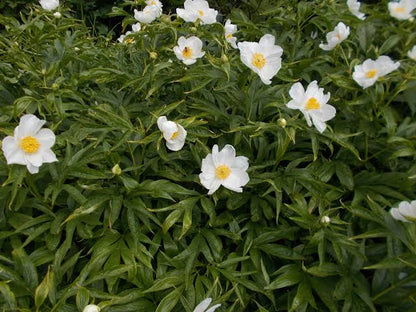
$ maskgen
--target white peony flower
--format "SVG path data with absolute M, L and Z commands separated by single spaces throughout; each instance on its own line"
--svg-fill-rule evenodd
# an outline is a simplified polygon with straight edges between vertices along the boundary
M 180 125 L 172 121 L 167 120 L 166 116 L 160 116 L 157 120 L 157 124 L 159 129 L 163 134 L 166 141 L 166 145 L 169 150 L 175 151 L 179 151 L 184 145 L 187 134 L 187 131 Z
M 40 166 L 44 163 L 49 163 L 57 161 L 56 157 L 51 148 L 55 142 L 55 134 L 49 129 L 41 129 L 46 121 L 42 120 L 31 114 L 28 114 L 21 117 L 19 125 L 14 129 L 14 136 L 8 136 L 2 140 L 2 149 L 8 165 L 15 164 L 26 165 L 28 170 L 31 174 L 38 173 Z
M 393 218 L 400 221 L 407 222 L 409 223 L 413 221 L 414 223 L 416 220 L 416 200 L 410 202 L 404 201 L 400 202 L 398 208 L 391 208 L 390 212 Z
M 246 171 L 248 168 L 248 158 L 243 156 L 235 157 L 235 150 L 233 146 L 228 144 L 220 151 L 218 151 L 218 145 L 214 145 L 212 149 L 212 153 L 208 154 L 202 161 L 201 172 L 199 176 L 202 185 L 209 190 L 208 194 L 211 195 L 222 185 L 231 190 L 237 192 L 242 192 L 242 186 L 246 185 L 249 181 L 249 177 Z
M 396 18 L 400 20 L 409 20 L 413 19 L 413 17 L 411 13 L 416 7 L 416 0 L 402 0 L 398 2 L 390 2 L 388 3 L 388 7 L 391 16 Z
M 227 20 L 224 26 L 225 34 L 225 38 L 228 43 L 230 43 L 231 46 L 236 49 L 237 47 L 236 40 L 238 39 L 232 35 L 237 32 L 237 25 L 231 23 L 230 19 L 227 19 Z
M 157 18 L 161 16 L 162 12 L 162 11 L 158 6 L 154 5 L 148 5 L 142 10 L 144 11 L 139 11 L 136 9 L 134 9 L 134 18 L 138 21 L 145 24 L 148 24 L 152 22 Z
M 335 27 L 333 31 L 329 32 L 326 36 L 327 42 L 329 43 L 325 44 L 321 43 L 319 46 L 322 50 L 329 51 L 333 49 L 348 37 L 350 32 L 350 28 L 340 21 L 336 27 Z
M 359 1 L 355 0 L 347 0 L 347 5 L 351 13 L 361 20 L 365 20 L 365 14 L 359 11 L 361 3 Z
M 409 50 L 407 54 L 411 59 L 416 60 L 416 45 L 414 45 L 411 50 Z
M 312 122 L 321 134 L 326 128 L 326 124 L 325 122 L 335 117 L 336 109 L 327 103 L 330 98 L 330 93 L 324 94 L 323 88 L 319 88 L 317 81 L 313 81 L 307 86 L 306 92 L 300 82 L 295 83 L 290 89 L 289 93 L 292 99 L 285 105 L 292 109 L 299 109 L 304 115 L 308 125 L 311 126 Z
M 202 41 L 198 38 L 196 36 L 192 36 L 188 38 L 181 36 L 178 40 L 178 46 L 174 46 L 173 50 L 179 60 L 183 61 L 184 64 L 189 65 L 193 64 L 198 60 L 196 59 L 202 57 L 206 54 L 202 50 Z
M 217 308 L 221 306 L 221 304 L 217 304 L 213 306 L 207 310 L 208 306 L 210 305 L 212 300 L 211 298 L 207 298 L 197 305 L 193 311 L 194 312 L 214 312 Z
M 367 59 L 362 64 L 354 66 L 354 71 L 352 76 L 355 81 L 361 86 L 365 89 L 375 84 L 378 79 L 390 73 L 395 70 L 400 66 L 400 62 L 395 62 L 390 59 L 390 57 L 382 55 L 376 60 Z
M 184 5 L 184 9 L 178 8 L 176 10 L 177 15 L 182 18 L 186 22 L 194 22 L 200 19 L 202 25 L 207 24 L 212 24 L 216 22 L 216 18 L 218 13 L 219 12 L 211 8 L 210 9 L 208 2 L 204 0 L 185 0 Z
M 56 9 L 59 5 L 59 0 L 39 0 L 39 4 L 40 4 L 42 8 L 48 11 L 51 11 Z
M 266 34 L 260 39 L 259 43 L 255 42 L 241 42 L 237 44 L 240 51 L 240 57 L 242 62 L 260 76 L 262 82 L 268 85 L 271 84 L 271 80 L 281 68 L 281 57 L 284 50 L 279 45 L 275 45 L 275 37 L 270 34 Z
M 83 310 L 83 312 L 100 312 L 101 308 L 96 305 L 92 304 L 88 304 L 90 305 L 85 306 Z
M 116 40 L 119 41 L 121 43 L 125 42 L 126 43 L 131 44 L 135 42 L 133 38 L 129 37 L 132 33 L 137 32 L 141 30 L 141 24 L 138 22 L 132 25 L 132 31 L 127 31 L 124 35 L 120 35 L 120 37 Z
M 147 0 L 145 1 L 148 6 L 156 6 L 160 11 L 162 14 L 163 3 L 162 5 L 161 1 L 157 0 Z

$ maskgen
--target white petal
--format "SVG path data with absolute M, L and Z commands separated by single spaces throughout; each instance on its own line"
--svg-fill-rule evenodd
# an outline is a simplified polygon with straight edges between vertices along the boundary
M 217 304 L 213 306 L 204 312 L 214 312 L 217 308 L 221 306 L 221 304 Z
M 26 161 L 24 157 L 24 154 L 20 147 L 17 143 L 14 137 L 10 136 L 8 136 L 2 140 L 2 150 L 7 162 L 7 164 L 15 164 L 26 165 Z
M 267 34 L 265 35 L 260 39 L 259 44 L 262 45 L 270 46 L 274 46 L 275 42 L 275 38 L 274 36 L 270 34 Z
M 29 173 L 34 174 L 39 172 L 39 167 L 37 167 L 29 163 L 26 164 L 28 165 L 26 165 L 29 172 Z
M 215 155 L 213 153 L 213 161 L 216 167 L 217 166 L 224 164 L 231 164 L 235 157 L 235 150 L 233 146 L 228 144 L 224 146 L 224 147 L 219 153 Z
M 390 211 L 390 213 L 394 219 L 404 222 L 410 223 L 410 221 L 406 219 L 406 218 L 401 215 L 398 208 L 392 208 Z
M 45 120 L 41 120 L 35 116 L 31 114 L 28 114 L 21 117 L 19 125 L 15 130 L 15 134 L 17 131 L 17 138 L 23 138 L 27 136 L 32 136 L 36 134 L 46 122 Z
M 50 163 L 58 161 L 56 157 L 56 156 L 51 149 L 50 149 L 43 151 L 42 155 L 42 159 L 43 163 Z
M 54 145 L 55 143 L 55 136 L 52 130 L 48 129 L 41 129 L 34 137 L 37 139 L 40 144 L 40 148 L 41 150 L 48 149 Z
M 169 150 L 175 151 L 179 151 L 184 146 L 185 142 L 185 140 L 168 140 L 170 141 L 166 141 L 166 145 Z
M 208 298 L 204 300 L 196 306 L 193 312 L 203 312 L 207 309 L 210 304 L 212 300 L 211 298 Z
M 305 92 L 304 88 L 300 82 L 296 82 L 298 83 L 293 84 L 289 91 L 289 94 L 294 100 L 299 101 L 303 100 L 305 93 Z M 298 105 L 297 104 L 295 108 L 297 108 Z M 293 108 L 291 107 L 287 106 L 290 108 Z M 289 101 L 288 105 L 290 103 Z

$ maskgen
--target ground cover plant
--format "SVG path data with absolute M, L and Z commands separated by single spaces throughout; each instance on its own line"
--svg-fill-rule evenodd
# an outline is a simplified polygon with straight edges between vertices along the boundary
M 121 34 L 104 24 L 91 27 L 91 20 L 76 18 L 77 1 L 43 1 L 23 4 L 18 13 L 11 7 L 0 16 L 0 131 L 2 143 L 0 162 L 0 311 L 206 311 L 259 311 L 414 311 L 416 304 L 416 161 L 416 47 L 414 1 L 360 3 L 356 1 L 298 1 L 248 0 L 240 3 L 196 0 L 178 1 L 116 1 L 108 17 L 120 19 Z

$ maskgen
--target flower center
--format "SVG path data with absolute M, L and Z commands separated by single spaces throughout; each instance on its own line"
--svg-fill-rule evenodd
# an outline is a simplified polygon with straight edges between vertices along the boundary
M 316 110 L 320 108 L 320 104 L 316 98 L 314 97 L 312 97 L 307 101 L 306 106 L 306 110 Z
M 337 32 L 336 37 L 338 40 L 341 40 L 341 35 L 338 33 Z
M 191 48 L 187 47 L 185 47 L 182 52 L 183 57 L 187 59 L 192 57 L 193 53 Z
M 259 69 L 262 69 L 264 66 L 266 62 L 266 59 L 263 54 L 259 53 L 255 53 L 252 58 L 252 65 Z
M 170 139 L 172 140 L 175 139 L 178 135 L 178 131 L 177 131 L 173 133 Z
M 127 44 L 131 44 L 134 43 L 134 39 L 130 38 L 128 38 L 124 40 Z
M 396 7 L 394 10 L 395 12 L 400 13 L 404 13 L 405 11 L 406 10 L 402 7 Z
M 375 70 L 370 70 L 366 72 L 365 76 L 368 78 L 374 78 L 376 75 L 378 71 L 374 69 Z
M 202 10 L 198 10 L 198 12 L 201 18 L 202 17 L 204 16 L 204 12 Z
M 231 39 L 233 36 L 231 33 L 226 36 L 227 39 Z
M 228 166 L 224 165 L 219 165 L 221 166 L 216 167 L 215 173 L 216 177 L 222 180 L 226 179 L 230 174 L 231 173 L 231 169 Z
M 35 153 L 39 148 L 40 144 L 37 139 L 31 136 L 26 136 L 20 141 L 20 145 L 23 151 L 30 154 Z
M 155 1 L 151 1 L 150 4 L 151 5 L 155 5 L 156 4 Z

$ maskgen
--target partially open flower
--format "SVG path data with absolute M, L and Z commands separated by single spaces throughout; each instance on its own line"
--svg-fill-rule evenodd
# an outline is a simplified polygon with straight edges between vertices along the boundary
M 136 8 L 134 11 L 134 18 L 141 23 L 148 24 L 152 22 L 157 18 L 161 16 L 162 12 L 161 8 L 155 5 L 147 5 L 142 11 L 138 11 Z
M 411 222 L 416 222 L 416 200 L 410 202 L 404 201 L 400 202 L 398 208 L 391 208 L 390 212 L 393 218 L 397 220 L 410 223 Z
M 194 22 L 200 19 L 202 24 L 212 24 L 216 22 L 216 18 L 219 11 L 213 10 L 215 9 L 210 8 L 208 2 L 204 0 L 185 0 L 184 5 L 184 9 L 178 8 L 176 9 L 177 15 L 187 22 Z
M 409 50 L 407 54 L 411 59 L 416 60 L 416 45 L 414 45 L 411 50 Z
M 232 35 L 237 32 L 237 25 L 231 24 L 230 18 L 229 20 L 228 18 L 224 26 L 225 32 L 225 38 L 228 43 L 234 48 L 237 48 L 237 46 L 236 42 L 237 38 Z
M 357 17 L 358 18 L 362 20 L 363 20 L 366 18 L 364 13 L 363 13 L 359 11 L 361 3 L 359 1 L 355 0 L 347 0 L 347 5 L 351 13 Z
M 59 0 L 40 0 L 39 3 L 43 9 L 48 10 L 46 11 L 51 11 L 56 9 L 59 5 Z
M 236 157 L 235 148 L 231 145 L 227 145 L 220 151 L 218 151 L 218 145 L 214 145 L 212 149 L 212 153 L 208 154 L 202 161 L 201 172 L 199 176 L 202 185 L 209 190 L 208 194 L 211 195 L 222 185 L 227 188 L 236 192 L 242 192 L 242 187 L 249 182 L 249 177 L 246 171 L 247 171 L 249 165 L 247 157 L 241 156 Z
M 83 310 L 83 312 L 100 312 L 101 308 L 96 305 L 92 304 L 88 304 L 90 305 L 85 306 Z
M 416 7 L 416 1 L 414 0 L 402 0 L 398 2 L 389 2 L 388 4 L 388 8 L 391 16 L 396 18 L 400 20 L 409 20 L 413 19 L 413 17 L 411 13 Z
M 42 129 L 42 127 L 46 121 L 42 120 L 31 114 L 29 114 L 21 117 L 19 125 L 14 129 L 14 136 L 8 136 L 2 140 L 2 149 L 8 165 L 15 164 L 26 165 L 28 170 L 31 174 L 38 173 L 40 166 L 44 163 L 49 163 L 57 161 L 56 157 L 51 148 L 55 142 L 55 134 L 49 129 Z
M 240 57 L 242 62 L 260 76 L 262 82 L 268 85 L 271 84 L 271 80 L 281 68 L 281 57 L 284 50 L 279 45 L 275 45 L 275 37 L 270 34 L 266 34 L 261 38 L 259 42 L 241 42 L 237 44 L 240 51 Z
M 365 89 L 375 84 L 378 79 L 390 73 L 395 70 L 400 66 L 400 62 L 395 62 L 390 59 L 390 57 L 382 55 L 376 60 L 367 59 L 362 64 L 354 66 L 354 71 L 352 76 L 355 81 L 361 86 Z
M 166 141 L 166 147 L 170 150 L 175 151 L 179 151 L 184 145 L 187 133 L 187 131 L 180 125 L 172 121 L 167 120 L 166 116 L 160 116 L 157 121 L 158 128 L 162 132 L 164 137 Z
M 138 22 L 132 25 L 132 31 L 127 31 L 124 35 L 120 35 L 120 36 L 117 40 L 118 42 L 123 43 L 131 44 L 135 42 L 131 35 L 132 33 L 137 32 L 141 30 L 141 24 Z
M 319 46 L 322 50 L 328 51 L 333 49 L 339 44 L 343 41 L 349 36 L 350 30 L 348 26 L 341 22 L 340 21 L 336 27 L 335 27 L 333 31 L 329 32 L 326 36 L 326 38 L 328 43 L 326 44 L 321 43 Z
M 221 306 L 221 304 L 217 304 L 213 306 L 207 310 L 207 309 L 211 303 L 212 302 L 212 298 L 207 298 L 197 305 L 193 311 L 194 312 L 214 312 L 217 308 Z
M 197 58 L 200 58 L 206 54 L 202 50 L 202 41 L 198 38 L 196 36 L 192 36 L 188 38 L 181 36 L 178 40 L 178 46 L 173 47 L 173 50 L 179 60 L 183 61 L 184 64 L 189 65 L 194 64 L 197 60 Z
M 324 94 L 323 88 L 319 88 L 317 81 L 313 81 L 307 86 L 306 92 L 300 81 L 294 84 L 289 91 L 292 100 L 287 103 L 286 106 L 292 109 L 299 109 L 304 115 L 308 125 L 312 127 L 312 122 L 321 134 L 326 128 L 326 124 L 325 122 L 335 117 L 336 109 L 327 103 L 330 98 L 330 93 Z

